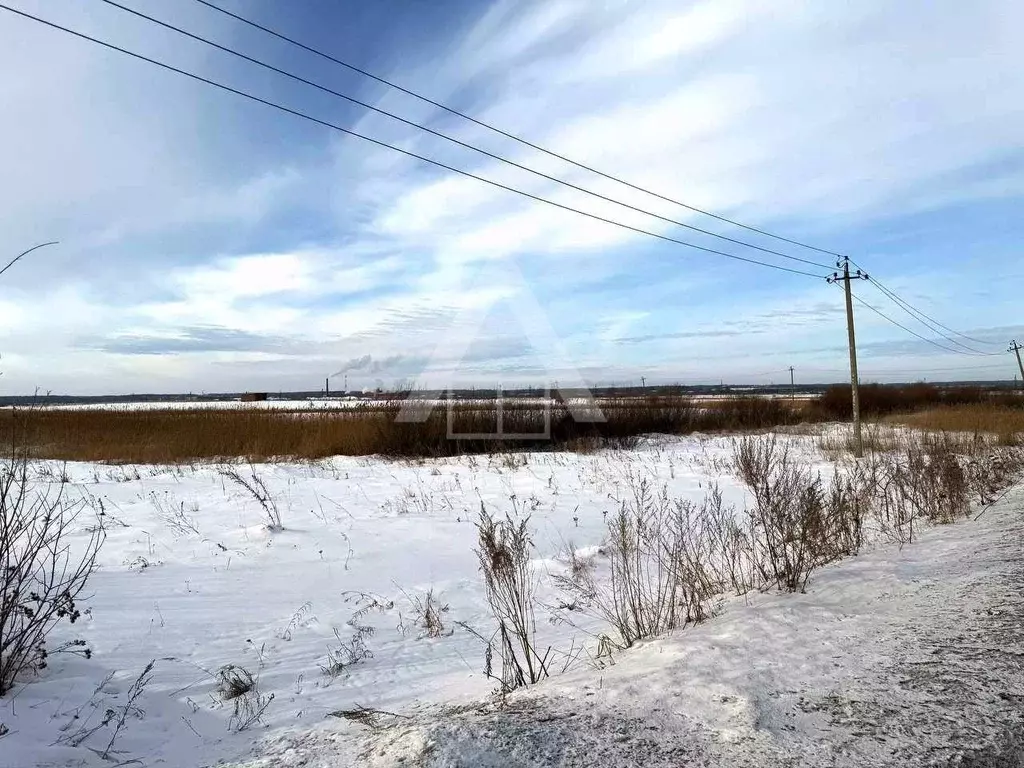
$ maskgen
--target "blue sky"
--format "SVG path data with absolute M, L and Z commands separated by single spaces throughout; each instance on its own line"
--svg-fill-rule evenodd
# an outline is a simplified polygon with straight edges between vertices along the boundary
M 841 381 L 847 364 L 842 292 L 820 280 L 747 265 L 649 238 L 506 193 L 0 13 L 0 169 L 0 246 L 11 255 L 45 239 L 61 243 L 30 255 L 1 278 L 3 390 L 83 393 L 314 389 L 331 373 L 357 387 L 416 382 L 516 386 L 581 375 L 588 383 L 787 381 L 790 364 L 803 381 Z M 220 0 L 232 9 L 421 93 L 636 184 L 749 224 L 850 255 L 891 289 L 944 324 L 984 341 L 976 349 L 1000 354 L 1012 336 L 1023 337 L 1024 54 L 1014 33 L 1024 25 L 1024 6 L 1017 2 L 853 3 L 706 1 L 374 2 Z M 11 0 L 12 5 L 500 182 L 634 226 L 753 258 L 771 258 L 566 189 L 264 71 L 92 0 Z M 121 0 L 131 6 L 523 164 L 658 214 L 814 260 L 830 258 L 726 225 L 592 176 L 263 35 L 189 0 Z M 857 305 L 862 379 L 1012 378 L 1013 357 L 956 355 L 919 340 Z M 863 282 L 858 295 L 911 329 L 947 344 Z M 542 339 L 522 329 L 524 306 L 544 315 Z

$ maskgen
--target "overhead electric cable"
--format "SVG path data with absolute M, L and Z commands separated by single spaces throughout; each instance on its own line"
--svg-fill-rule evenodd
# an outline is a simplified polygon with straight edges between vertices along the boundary
M 946 351 L 969 356 L 994 356 L 998 353 L 966 352 L 956 348 L 946 346 L 921 335 L 883 313 L 881 310 L 865 301 L 858 296 L 854 294 L 852 298 L 873 312 L 889 322 L 923 341 Z
M 961 367 L 930 368 L 907 370 L 900 369 L 894 370 L 869 370 L 866 375 L 912 375 L 920 373 L 953 372 L 968 373 L 967 372 L 998 369 L 1003 370 L 1007 366 L 996 364 L 987 364 L 979 366 L 972 366 L 967 368 Z M 848 369 L 842 368 L 828 368 L 806 367 L 802 370 L 813 372 L 838 373 L 846 373 Z
M 551 206 L 627 230 L 704 252 L 743 262 L 823 280 L 826 276 L 769 263 L 691 243 L 581 210 L 472 173 L 385 142 L 297 110 L 169 64 L 0 3 L 1 9 L 71 35 L 236 95 L 320 125 L 349 135 L 461 175 Z
M 912 305 L 872 276 L 868 281 L 874 283 L 877 288 L 906 311 L 932 330 L 950 341 L 973 351 L 978 351 L 947 336 L 942 330 L 976 343 L 997 346 L 1002 346 L 1002 343 L 982 340 L 964 334 L 943 324 Z M 852 258 L 851 262 L 860 267 Z
M 302 42 L 207 0 L 195 0 L 200 4 L 322 58 L 468 121 L 537 151 L 609 180 L 672 204 L 764 236 L 834 257 L 843 257 L 839 253 L 767 231 L 726 217 L 672 198 L 630 182 L 622 178 L 605 172 L 537 144 L 414 91 Z
M 525 146 L 571 165 L 650 196 L 726 223 L 767 237 L 838 258 L 843 258 L 843 254 L 765 230 L 687 203 L 633 183 L 524 138 L 516 134 L 468 114 L 353 64 L 241 14 L 227 9 L 209 0 L 195 0 L 201 5 L 305 51 L 416 99 Z M 942 324 L 915 308 L 911 307 L 908 311 L 915 312 L 949 332 L 973 342 L 984 344 L 994 344 L 961 333 Z M 874 280 L 880 289 L 885 287 Z M 945 338 L 950 338 L 939 332 Z
M 124 5 L 114 0 L 99 0 L 111 6 L 283 76 L 359 106 L 482 155 L 544 179 L 624 208 L 715 238 L 782 258 L 828 270 L 831 266 L 707 230 L 645 209 L 548 174 L 474 145 L 341 92 L 209 39 Z
M 0 271 L 1 276 L 25 256 L 34 251 L 41 248 L 58 244 L 57 240 L 38 244 L 20 253 L 8 262 Z

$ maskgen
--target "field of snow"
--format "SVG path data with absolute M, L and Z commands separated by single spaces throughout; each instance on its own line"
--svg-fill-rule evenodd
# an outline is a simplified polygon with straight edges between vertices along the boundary
M 478 510 L 529 512 L 544 608 L 537 613 L 541 646 L 556 649 L 554 670 L 571 669 L 523 696 L 548 695 L 553 721 L 584 713 L 598 690 L 604 712 L 618 711 L 629 729 L 663 725 L 670 711 L 692 723 L 711 717 L 719 729 L 714 739 L 745 741 L 760 727 L 785 727 L 785 722 L 757 725 L 750 700 L 786 683 L 782 669 L 797 669 L 823 686 L 843 686 L 828 650 L 773 645 L 785 628 L 838 633 L 837 647 L 851 653 L 871 634 L 873 618 L 854 614 L 868 601 L 882 623 L 902 614 L 906 556 L 890 545 L 812 577 L 810 595 L 729 600 L 720 619 L 619 655 L 612 663 L 594 658 L 601 625 L 595 619 L 566 622 L 549 575 L 565 570 L 568 547 L 598 549 L 605 535 L 605 515 L 615 510 L 635 477 L 654 477 L 673 497 L 703 498 L 711 482 L 719 483 L 726 501 L 742 506 L 746 492 L 728 470 L 732 444 L 727 437 L 648 438 L 636 450 L 502 455 L 405 462 L 341 457 L 317 463 L 256 465 L 280 512 L 283 530 L 269 531 L 261 504 L 213 465 L 170 467 L 48 464 L 37 482 L 52 483 L 65 470 L 75 493 L 103 509 L 108 533 L 82 621 L 59 629 L 60 638 L 83 637 L 94 652 L 90 659 L 55 655 L 46 671 L 0 701 L 0 767 L 141 765 L 196 766 L 232 761 L 262 766 L 423 765 L 542 765 L 536 732 L 519 734 L 537 750 L 516 763 L 487 750 L 487 719 L 446 725 L 426 720 L 439 706 L 472 705 L 495 688 L 485 676 L 483 636 L 493 631 L 475 552 Z M 237 732 L 231 704 L 218 696 L 216 672 L 228 664 L 246 668 L 270 700 L 261 722 Z M 420 718 L 377 739 L 365 753 L 362 727 L 328 713 L 366 706 Z M 124 705 L 134 681 L 152 660 L 152 677 L 104 760 L 113 729 L 105 714 Z M 429 591 L 438 602 L 443 631 L 431 638 L 416 617 Z M 803 455 L 824 473 L 832 471 L 809 437 L 794 439 Z M 327 675 L 330 651 L 344 647 L 349 667 Z M 935 547 L 952 547 L 965 523 L 942 530 Z M 639 751 L 627 760 L 592 765 L 648 764 Z M 866 649 L 871 660 L 887 651 L 881 645 Z M 676 671 L 663 679 L 658 671 L 670 661 Z M 819 715 L 809 715 L 803 726 L 821 727 Z
M 590 768 L 710 766 L 714 768 L 925 768 L 1020 768 L 1024 763 L 1024 494 L 1019 486 L 968 521 L 926 530 L 916 543 L 900 548 L 889 544 L 820 570 L 804 594 L 763 594 L 728 601 L 716 619 L 633 648 L 599 671 L 580 669 L 511 695 L 503 705 L 442 708 L 388 721 L 355 745 L 330 728 L 280 735 L 261 750 L 261 758 L 235 768 L 288 768 L 344 765 L 435 768 Z
M 96 403 L 78 403 L 37 406 L 47 410 L 101 410 L 112 411 L 224 409 L 317 410 L 331 410 L 361 408 L 379 408 L 401 404 L 402 400 L 351 396 L 296 399 L 280 399 L 272 398 L 261 401 L 244 402 L 239 399 L 224 400 L 154 401 Z M 817 394 L 798 392 L 791 394 L 754 394 L 739 392 L 735 394 L 702 394 L 683 397 L 694 402 L 713 402 L 753 396 L 765 399 L 794 399 L 803 401 L 818 398 Z M 551 405 L 556 401 L 547 398 L 507 397 L 502 400 L 506 406 Z M 461 405 L 477 404 L 491 406 L 495 403 L 495 398 L 483 399 L 458 398 L 457 402 Z M 416 397 L 418 404 L 442 406 L 447 404 L 448 400 Z M 586 400 L 579 398 L 569 398 L 566 402 L 586 405 Z
M 104 764 L 87 750 L 105 747 L 106 727 L 74 747 L 64 742 L 99 722 L 151 659 L 157 660 L 144 700 L 145 715 L 119 736 L 120 757 L 163 755 L 173 765 L 193 765 L 244 754 L 264 728 L 229 732 L 230 707 L 219 703 L 212 673 L 230 663 L 258 673 L 260 689 L 275 696 L 264 718 L 270 730 L 321 723 L 329 711 L 361 705 L 400 710 L 416 702 L 438 702 L 486 695 L 494 685 L 482 676 L 484 647 L 459 621 L 487 636 L 492 631 L 476 556 L 476 520 L 482 503 L 498 514 L 516 507 L 530 512 L 539 570 L 560 569 L 569 541 L 581 548 L 602 543 L 605 513 L 615 510 L 630 473 L 657 474 L 673 495 L 702 496 L 710 477 L 709 463 L 728 457 L 728 440 L 651 440 L 638 451 L 589 454 L 543 453 L 473 457 L 406 463 L 343 457 L 317 463 L 256 466 L 279 506 L 284 530 L 269 532 L 261 506 L 215 466 L 178 467 L 66 465 L 72 491 L 102 501 L 109 533 L 91 584 L 90 616 L 68 629 L 87 640 L 94 654 L 91 660 L 56 657 L 44 676 L 21 690 L 0 718 L 12 732 L 1 743 L 0 764 L 7 768 L 81 760 Z M 322 674 L 329 647 L 352 641 L 356 624 L 374 629 L 363 641 L 367 656 L 335 679 Z M 430 589 L 445 607 L 443 636 L 427 639 L 415 624 L 414 603 Z M 541 639 L 567 651 L 573 634 L 582 643 L 585 633 L 542 619 Z M 733 501 L 743 500 L 738 481 L 722 475 L 723 488 Z M 554 605 L 558 597 L 551 587 L 543 598 Z
M 47 410 L 91 410 L 114 411 L 163 410 L 229 409 L 312 410 L 350 409 L 360 407 L 381 407 L 387 405 L 390 401 L 351 397 L 292 399 L 271 399 L 260 401 L 244 402 L 238 399 L 229 400 L 153 401 L 94 403 L 79 403 L 39 406 Z
M 326 397 L 301 399 L 270 399 L 261 401 L 221 400 L 161 401 L 94 403 L 80 403 L 38 406 L 44 410 L 69 411 L 95 410 L 108 411 L 168 410 L 173 411 L 196 410 L 247 410 L 251 409 L 297 411 L 321 411 L 359 409 L 375 409 L 400 406 L 405 400 L 349 397 Z M 505 398 L 502 402 L 507 406 L 549 406 L 553 404 L 553 400 L 536 398 Z M 460 406 L 473 405 L 494 406 L 496 399 L 471 399 L 461 398 L 456 401 Z M 447 399 L 418 398 L 414 400 L 418 405 L 447 406 Z M 584 404 L 579 398 L 566 401 Z

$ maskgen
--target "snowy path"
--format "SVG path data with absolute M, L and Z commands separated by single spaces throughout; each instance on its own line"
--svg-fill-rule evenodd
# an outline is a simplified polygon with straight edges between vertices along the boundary
M 1024 489 L 1017 488 L 974 520 L 924 531 L 919 541 L 900 550 L 888 545 L 817 573 L 804 595 L 762 595 L 725 605 L 721 615 L 706 624 L 618 655 L 614 666 L 564 675 L 511 697 L 503 711 L 489 705 L 422 710 L 412 718 L 375 732 L 342 721 L 335 727 L 283 734 L 262 745 L 262 758 L 245 766 L 398 766 L 488 768 L 674 766 L 1024 766 Z

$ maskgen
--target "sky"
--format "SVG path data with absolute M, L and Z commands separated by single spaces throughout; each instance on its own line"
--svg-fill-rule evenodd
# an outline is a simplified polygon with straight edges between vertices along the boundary
M 0 277 L 0 391 L 5 394 L 278 391 L 372 387 L 521 386 L 580 380 L 588 384 L 789 382 L 841 381 L 849 375 L 843 288 L 826 282 L 836 258 L 740 228 L 587 172 L 289 45 L 191 0 L 118 0 L 123 4 L 534 170 L 642 210 L 629 209 L 509 165 L 256 66 L 95 0 L 4 0 L 5 4 L 500 184 L 652 234 L 636 232 L 530 199 L 164 70 L 0 10 L 0 262 L 44 240 L 60 242 L 29 254 Z M 515 1 L 215 0 L 247 18 L 559 154 L 679 202 L 851 258 L 874 279 L 854 283 L 854 293 L 905 329 L 854 303 L 861 380 L 1013 379 L 1017 366 L 1006 344 L 1024 336 L 1020 299 L 1024 286 L 1024 51 L 1015 32 L 1024 27 L 1024 4 L 1010 0 L 827 3 L 793 0 L 571 0 Z M 936 334 L 881 293 L 874 280 L 963 337 Z M 802 276 L 697 250 L 650 234 L 812 273 Z M 807 265 L 694 231 L 665 218 L 816 263 Z

